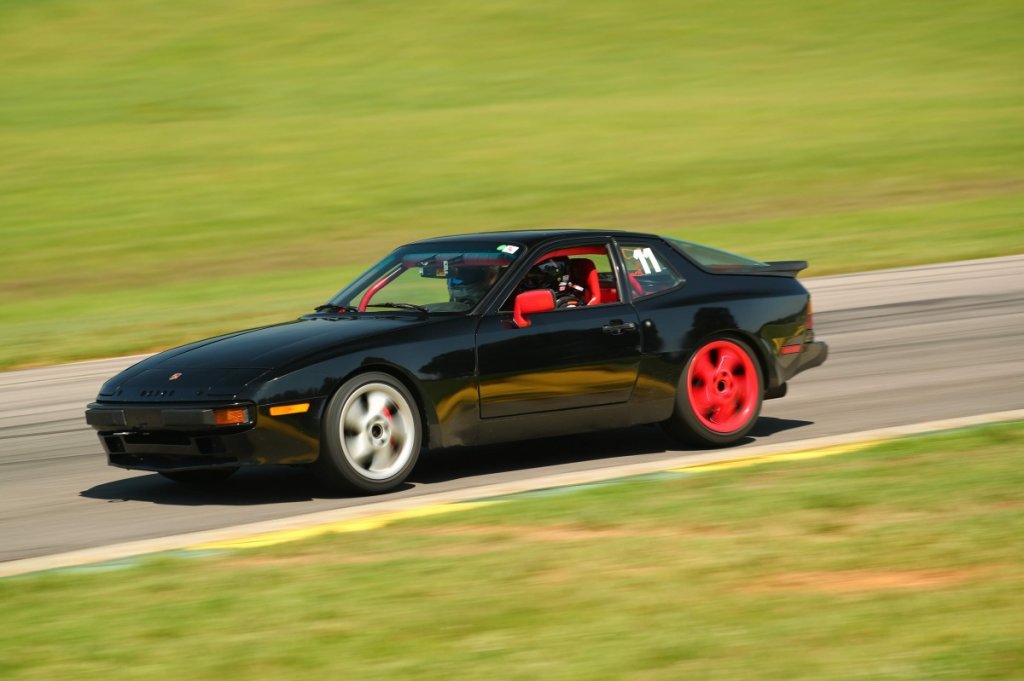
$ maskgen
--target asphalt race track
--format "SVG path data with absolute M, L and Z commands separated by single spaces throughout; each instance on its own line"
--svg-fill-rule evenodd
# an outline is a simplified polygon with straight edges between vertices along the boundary
M 787 398 L 766 402 L 758 425 L 746 445 L 795 441 L 877 428 L 1024 408 L 1024 255 L 1001 258 L 805 280 L 813 294 L 817 335 L 831 345 L 827 364 L 794 379 Z M 245 469 L 218 488 L 197 490 L 181 487 L 155 474 L 130 472 L 106 466 L 101 447 L 81 414 L 103 380 L 135 360 L 123 358 L 0 374 L 0 562 L 167 535 L 217 528 L 367 503 L 367 498 L 326 497 L 303 471 L 289 468 Z M 393 499 L 567 471 L 618 466 L 682 455 L 658 429 L 646 427 L 582 436 L 424 455 L 405 488 L 372 500 Z

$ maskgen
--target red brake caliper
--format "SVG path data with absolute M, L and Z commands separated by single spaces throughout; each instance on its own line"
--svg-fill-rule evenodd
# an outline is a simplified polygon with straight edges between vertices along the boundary
M 389 408 L 385 407 L 382 412 L 389 422 L 393 423 L 393 417 L 391 412 Z M 392 434 L 390 444 L 393 450 L 395 449 L 395 444 L 393 432 L 392 428 Z

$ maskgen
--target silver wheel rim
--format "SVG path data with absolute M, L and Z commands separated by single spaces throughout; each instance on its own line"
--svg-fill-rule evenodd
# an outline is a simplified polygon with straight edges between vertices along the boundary
M 410 405 L 400 392 L 387 384 L 374 382 L 358 387 L 347 399 L 342 409 L 339 427 L 340 440 L 343 452 L 350 465 L 363 477 L 373 480 L 382 480 L 392 477 L 406 465 L 412 455 L 415 442 L 415 423 Z

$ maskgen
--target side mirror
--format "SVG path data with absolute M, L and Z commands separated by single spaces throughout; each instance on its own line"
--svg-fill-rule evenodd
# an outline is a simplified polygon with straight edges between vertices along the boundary
M 549 289 L 540 289 L 521 293 L 516 296 L 514 303 L 513 320 L 517 327 L 521 328 L 530 326 L 531 322 L 524 316 L 526 315 L 555 310 L 555 296 L 553 291 Z

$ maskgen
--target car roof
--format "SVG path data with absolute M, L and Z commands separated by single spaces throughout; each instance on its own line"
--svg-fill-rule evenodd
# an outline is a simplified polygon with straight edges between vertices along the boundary
M 598 237 L 603 238 L 608 236 L 641 237 L 661 238 L 656 235 L 622 230 L 570 229 L 551 229 L 547 230 L 516 230 L 459 234 L 419 240 L 412 244 L 435 244 L 470 241 L 480 239 L 515 242 L 529 247 L 553 238 L 566 237 Z

